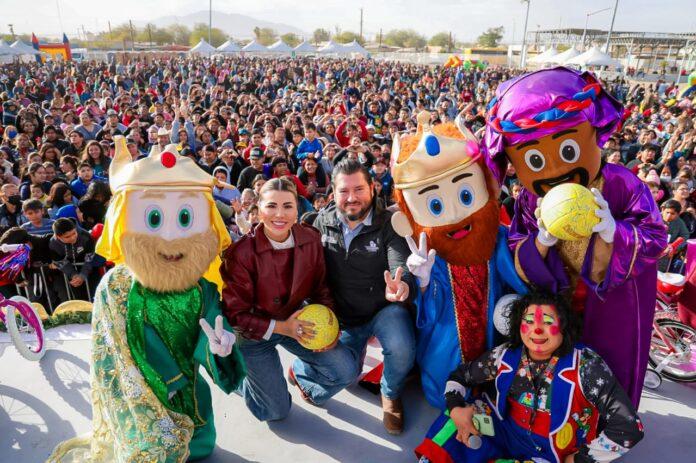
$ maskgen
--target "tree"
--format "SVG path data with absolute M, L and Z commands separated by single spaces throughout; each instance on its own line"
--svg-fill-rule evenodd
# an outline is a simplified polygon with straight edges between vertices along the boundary
M 256 40 L 263 45 L 267 46 L 272 44 L 277 41 L 277 34 L 273 29 L 269 28 L 259 28 L 258 26 L 253 29 L 255 36 Z
M 478 37 L 477 41 L 480 45 L 485 47 L 494 48 L 498 46 L 501 39 L 502 39 L 504 31 L 504 26 L 498 26 L 500 27 L 490 28 L 485 32 Z
M 185 25 L 179 24 L 173 24 L 167 27 L 167 29 L 172 35 L 174 43 L 179 44 L 185 45 L 190 43 L 191 31 Z
M 301 40 L 296 34 L 292 33 L 287 33 L 280 36 L 280 39 L 291 47 L 295 47 L 300 44 Z
M 415 49 L 423 48 L 427 43 L 425 38 L 412 29 L 397 29 L 388 31 L 384 39 L 384 43 L 391 46 L 406 48 L 417 48 Z
M 365 42 L 358 34 L 350 31 L 343 31 L 338 34 L 334 36 L 335 41 L 339 43 L 349 43 L 355 40 L 362 46 Z
M 317 46 L 320 42 L 324 42 L 330 40 L 331 35 L 329 31 L 325 29 L 319 28 L 315 30 L 314 30 L 312 39 L 314 42 Z
M 198 23 L 194 25 L 194 26 L 189 38 L 189 45 L 196 45 L 202 39 L 208 41 L 208 25 L 204 23 Z M 211 28 L 211 45 L 215 47 L 219 46 L 226 41 L 227 37 L 224 31 L 218 28 Z
M 431 37 L 429 41 L 428 40 L 428 45 L 441 47 L 444 48 L 449 48 L 451 44 L 450 43 L 450 32 L 439 32 Z
M 158 45 L 174 43 L 174 35 L 169 30 L 162 28 L 158 28 L 153 24 L 147 24 L 144 28 L 139 30 L 135 36 L 136 41 L 141 42 L 151 42 Z

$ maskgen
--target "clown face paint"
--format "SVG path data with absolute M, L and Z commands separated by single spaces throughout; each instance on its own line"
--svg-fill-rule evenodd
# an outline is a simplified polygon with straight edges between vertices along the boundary
M 476 162 L 464 169 L 456 172 L 435 182 L 413 188 L 402 190 L 404 198 L 415 222 L 423 228 L 438 227 L 456 224 L 473 214 L 486 205 L 489 199 L 489 195 L 485 177 L 482 169 Z M 459 239 L 464 238 L 471 230 L 469 224 L 468 229 L 457 230 L 452 238 Z
M 507 147 L 505 151 L 521 182 L 526 188 L 539 196 L 543 196 L 554 186 L 564 183 L 577 183 L 587 187 L 591 181 L 595 179 L 598 174 L 600 166 L 600 150 L 597 145 L 595 130 L 588 121 L 577 126 L 534 140 Z
M 152 235 L 168 241 L 185 238 L 208 231 L 211 223 L 210 205 L 203 193 L 199 191 L 173 191 L 151 190 L 137 190 L 128 194 L 127 222 L 127 229 L 131 232 Z
M 522 318 L 520 329 L 520 333 L 522 341 L 527 348 L 530 356 L 533 360 L 545 360 L 551 357 L 551 356 L 562 343 L 563 339 L 560 328 L 560 323 L 556 309 L 553 305 L 538 305 L 532 304 L 526 310 Z

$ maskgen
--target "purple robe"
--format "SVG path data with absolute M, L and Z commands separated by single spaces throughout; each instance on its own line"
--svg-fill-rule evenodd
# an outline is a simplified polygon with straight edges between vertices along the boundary
M 621 166 L 606 163 L 600 172 L 604 180 L 602 192 L 616 223 L 612 255 L 603 280 L 598 284 L 590 279 L 595 239 L 599 239 L 595 233 L 592 237 L 584 257 L 580 276 L 588 288 L 584 309 L 583 341 L 602 356 L 637 408 L 647 365 L 656 300 L 657 260 L 667 244 L 667 233 L 658 208 L 647 186 L 630 171 Z M 516 267 L 523 273 L 522 277 L 541 289 L 556 292 L 569 288 L 570 282 L 557 248 L 550 248 L 546 259 L 542 259 L 534 242 L 538 231 L 534 214 L 538 197 L 524 188 L 516 202 L 509 238 L 510 247 L 515 254 Z

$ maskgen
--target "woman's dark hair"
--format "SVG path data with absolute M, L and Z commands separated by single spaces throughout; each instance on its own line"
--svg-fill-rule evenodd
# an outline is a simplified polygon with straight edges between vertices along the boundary
M 98 181 L 92 181 L 89 185 L 85 194 L 81 199 L 88 200 L 92 199 L 97 201 L 105 205 L 111 198 L 111 191 L 109 186 L 106 182 Z
M 579 338 L 579 328 L 576 315 L 572 311 L 569 301 L 561 295 L 541 292 L 531 292 L 514 301 L 510 306 L 510 346 L 514 348 L 524 346 L 520 334 L 520 328 L 525 312 L 530 305 L 550 305 L 554 306 L 558 315 L 560 329 L 563 339 L 561 346 L 557 350 L 556 354 L 560 356 L 570 353 Z
M 88 142 L 84 149 L 82 153 L 81 160 L 83 162 L 88 162 L 93 168 L 96 164 L 96 161 L 91 157 L 89 153 L 89 149 L 93 146 L 97 146 L 99 149 L 99 163 L 106 169 L 108 169 L 108 164 L 110 163 L 110 159 L 105 153 L 104 147 L 97 141 L 93 140 Z
M 53 185 L 49 193 L 48 199 L 48 203 L 52 207 L 56 209 L 61 207 L 65 205 L 66 203 L 64 199 L 65 195 L 68 191 L 71 191 L 67 184 L 60 182 Z

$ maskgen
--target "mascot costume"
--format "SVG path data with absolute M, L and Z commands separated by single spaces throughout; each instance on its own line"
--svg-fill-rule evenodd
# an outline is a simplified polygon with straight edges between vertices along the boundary
M 114 194 L 96 252 L 118 265 L 103 277 L 94 300 L 91 377 L 94 434 L 65 441 L 56 448 L 48 462 L 125 462 L 171 463 L 204 458 L 213 452 L 216 440 L 210 389 L 198 370 L 202 364 L 215 383 L 228 393 L 236 389 L 245 374 L 244 364 L 231 329 L 221 315 L 219 289 L 219 255 L 231 241 L 212 199 L 214 179 L 189 159 L 178 155 L 173 144 L 145 159 L 132 162 L 123 137 L 118 137 L 115 157 L 110 167 L 110 185 Z
M 507 231 L 499 225 L 498 185 L 486 166 L 475 137 L 460 121 L 430 127 L 430 113 L 423 112 L 418 115 L 418 132 L 414 135 L 395 139 L 392 154 L 392 174 L 395 184 L 395 198 L 401 211 L 393 215 L 392 222 L 396 231 L 406 238 L 412 253 L 407 262 L 408 269 L 417 277 L 421 290 L 417 299 L 417 361 L 421 369 L 422 383 L 427 400 L 435 407 L 444 409 L 445 384 L 450 373 L 463 361 L 473 360 L 496 344 L 493 315 L 496 302 L 511 287 L 515 292 L 526 293 L 526 287 L 516 273 L 507 245 Z M 419 245 L 412 239 L 414 235 L 419 237 Z
M 620 123 L 622 105 L 605 92 L 591 73 L 579 73 L 563 66 L 527 74 L 500 84 L 490 105 L 483 145 L 498 175 L 503 175 L 508 159 L 524 188 L 516 201 L 509 240 L 518 274 L 529 284 L 553 292 L 568 290 L 576 310 L 582 310 L 584 317 L 583 341 L 604 358 L 636 406 L 640 397 L 647 364 L 656 294 L 656 262 L 667 244 L 666 233 L 659 210 L 647 186 L 625 167 L 602 162 L 599 149 Z M 585 238 L 569 241 L 554 237 L 539 218 L 544 196 L 554 187 L 565 183 L 577 183 L 591 190 L 595 201 L 590 200 L 598 222 Z

